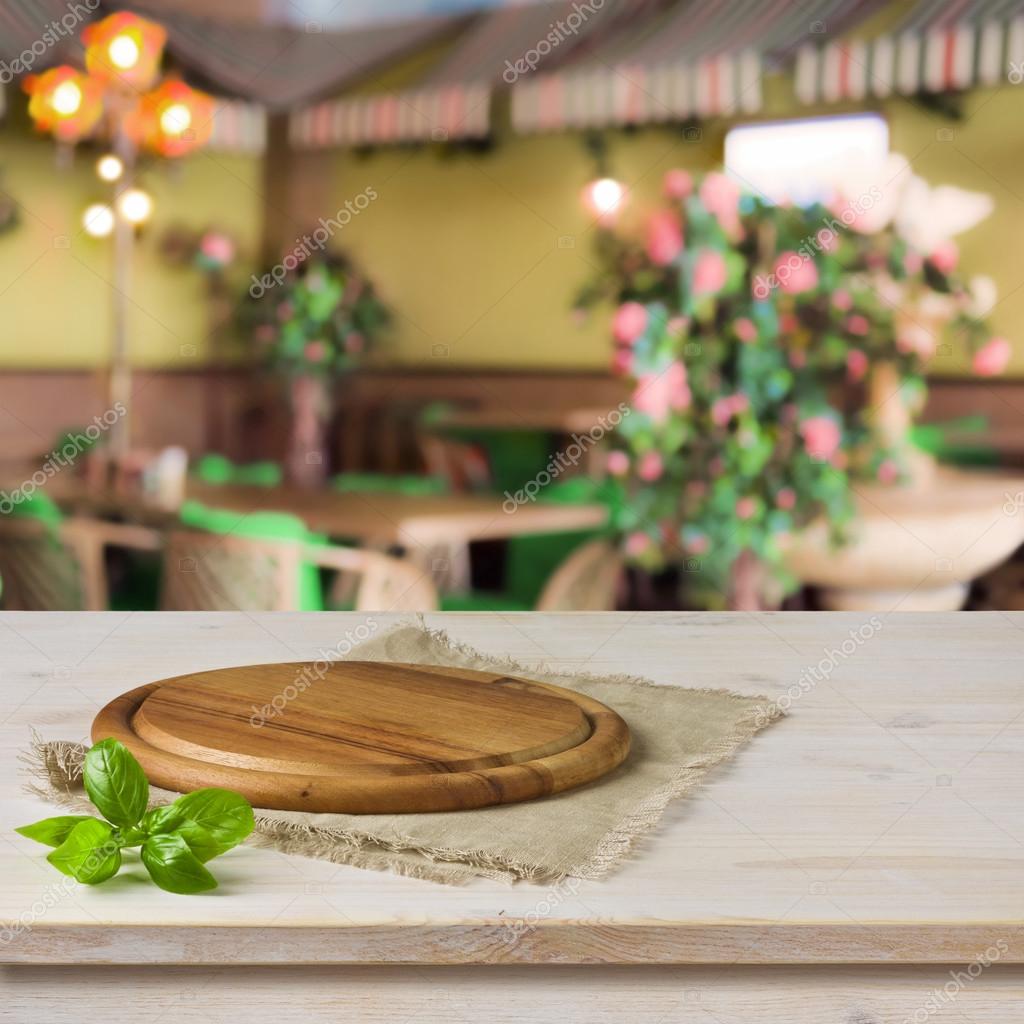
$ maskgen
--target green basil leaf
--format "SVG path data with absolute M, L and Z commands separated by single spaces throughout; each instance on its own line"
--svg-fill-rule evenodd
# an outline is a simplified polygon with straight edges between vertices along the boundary
M 217 888 L 216 880 L 191 851 L 185 840 L 180 835 L 154 835 L 147 839 L 141 849 L 141 858 L 153 881 L 161 888 L 172 893 L 185 894 L 194 894 Z
M 99 884 L 116 874 L 121 865 L 121 855 L 110 824 L 90 818 L 80 822 L 73 828 L 65 841 L 48 855 L 47 860 L 61 872 L 85 884 Z
M 107 820 L 118 826 L 127 827 L 136 826 L 147 809 L 149 795 L 149 784 L 141 767 L 132 754 L 119 742 L 113 739 L 106 739 L 94 745 L 86 754 L 83 775 L 86 792 L 93 803 Z
M 99 820 L 88 816 L 58 816 L 45 819 L 35 823 L 14 829 L 19 834 L 40 843 L 56 848 L 63 844 L 78 823 L 89 820 Z
M 151 813 L 147 817 L 157 828 L 149 831 L 173 832 L 184 839 L 200 861 L 205 862 L 229 850 L 241 842 L 254 830 L 254 818 L 251 806 L 240 794 L 225 789 L 205 788 L 182 796 L 167 808 L 155 809 L 167 812 L 163 815 Z

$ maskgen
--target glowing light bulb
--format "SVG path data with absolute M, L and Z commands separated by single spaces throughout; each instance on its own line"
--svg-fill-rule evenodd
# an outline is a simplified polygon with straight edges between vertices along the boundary
M 115 155 L 109 154 L 100 158 L 96 166 L 96 170 L 99 177 L 103 180 L 109 182 L 117 181 L 121 176 L 124 170 L 123 162 Z
M 147 220 L 152 213 L 153 201 L 147 193 L 139 189 L 129 189 L 120 196 L 118 202 L 118 209 L 122 216 L 132 224 L 140 224 Z
M 167 107 L 160 116 L 161 129 L 168 135 L 182 135 L 192 124 L 192 113 L 188 106 L 182 103 L 174 103 Z
M 94 237 L 101 238 L 110 235 L 113 230 L 115 222 L 113 210 L 105 204 L 93 204 L 86 209 L 83 215 L 83 225 L 87 233 Z
M 69 117 L 75 114 L 81 107 L 83 98 L 82 91 L 79 85 L 72 81 L 65 81 L 55 88 L 50 101 L 52 108 L 61 116 Z
M 625 189 L 619 182 L 611 178 L 603 178 L 590 183 L 584 191 L 584 200 L 589 209 L 602 220 L 612 219 L 621 206 L 625 196 Z
M 117 35 L 108 45 L 108 55 L 112 64 L 123 70 L 128 70 L 134 67 L 138 63 L 140 56 L 140 48 L 134 39 L 128 35 Z

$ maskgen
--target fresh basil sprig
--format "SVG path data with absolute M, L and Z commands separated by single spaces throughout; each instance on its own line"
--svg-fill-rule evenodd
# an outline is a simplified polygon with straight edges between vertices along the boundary
M 56 869 L 84 884 L 98 884 L 114 876 L 122 865 L 122 849 L 140 847 L 141 859 L 155 884 L 168 892 L 191 895 L 216 888 L 218 882 L 203 864 L 242 842 L 254 829 L 253 808 L 239 793 L 210 787 L 183 795 L 171 804 L 147 810 L 150 786 L 140 765 L 127 748 L 112 738 L 95 744 L 86 754 L 83 774 L 86 793 L 105 819 L 79 815 L 53 817 L 16 829 L 19 834 L 54 848 L 47 858 Z

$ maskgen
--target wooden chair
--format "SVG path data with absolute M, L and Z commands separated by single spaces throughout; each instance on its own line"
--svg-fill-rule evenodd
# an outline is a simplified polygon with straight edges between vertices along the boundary
M 360 577 L 355 592 L 355 611 L 424 611 L 437 609 L 438 597 L 433 582 L 413 563 L 369 550 L 304 544 L 297 541 L 269 540 L 177 529 L 167 536 L 161 605 L 165 610 L 252 611 L 299 611 L 300 574 L 309 564 Z
M 620 550 L 607 540 L 599 538 L 585 543 L 572 552 L 558 567 L 550 577 L 538 599 L 535 610 L 544 612 L 567 611 L 615 611 L 618 588 L 622 575 L 624 561 Z
M 104 555 L 107 547 L 121 547 L 147 551 L 159 550 L 162 541 L 159 533 L 144 527 L 71 517 L 55 527 L 37 519 L 0 516 L 0 578 L 3 587 L 0 606 L 7 610 L 47 611 L 64 610 L 106 610 L 110 601 Z

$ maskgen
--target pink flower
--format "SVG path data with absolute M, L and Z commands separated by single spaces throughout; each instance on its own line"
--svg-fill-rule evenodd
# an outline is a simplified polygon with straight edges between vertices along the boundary
M 981 376 L 995 376 L 1001 374 L 1009 363 L 1012 353 L 1011 345 L 1007 339 L 1000 337 L 993 337 L 974 354 L 972 365 L 974 372 Z
M 841 440 L 841 432 L 837 423 L 831 418 L 824 416 L 809 417 L 801 423 L 799 429 L 808 453 L 812 458 L 824 461 L 830 460 L 837 451 Z
M 845 312 L 852 308 L 853 302 L 851 294 L 846 289 L 837 289 L 832 296 L 832 303 L 836 309 Z
M 693 499 L 698 500 L 704 497 L 707 492 L 707 485 L 706 481 L 700 480 L 692 480 L 687 483 L 685 488 L 687 496 Z
M 820 248 L 825 252 L 831 253 L 839 246 L 839 236 L 830 228 L 823 228 L 818 232 L 816 237 Z
M 790 334 L 796 331 L 799 326 L 799 320 L 793 313 L 787 312 L 779 315 L 779 328 L 782 333 Z
M 711 416 L 713 423 L 719 426 L 726 426 L 733 417 L 749 409 L 749 401 L 746 395 L 741 393 L 721 396 L 712 403 Z
M 909 275 L 915 275 L 921 271 L 923 266 L 923 259 L 919 253 L 914 250 L 907 250 L 905 254 L 903 262 L 905 271 Z
M 870 324 L 866 317 L 860 314 L 853 314 L 847 318 L 845 324 L 846 328 L 849 333 L 861 336 L 867 335 L 870 329 Z
M 663 189 L 665 196 L 672 199 L 681 200 L 686 198 L 691 194 L 693 187 L 692 176 L 683 169 L 672 169 L 665 173 L 663 181 Z
M 614 476 L 623 476 L 629 471 L 630 461 L 628 455 L 624 452 L 620 450 L 613 450 L 606 456 L 606 467 L 608 472 Z
M 635 409 L 650 416 L 657 423 L 662 423 L 667 420 L 671 412 L 680 412 L 689 407 L 692 396 L 688 385 L 686 369 L 683 363 L 675 360 L 663 372 L 642 375 L 639 379 L 631 401 Z
M 664 469 L 664 464 L 661 455 L 654 451 L 648 451 L 640 458 L 637 470 L 637 474 L 642 481 L 649 482 L 653 482 L 659 479 L 663 475 Z
M 788 294 L 799 294 L 814 289 L 818 283 L 818 271 L 812 259 L 792 251 L 787 251 L 780 254 L 775 263 L 773 273 L 781 290 Z
M 944 274 L 950 274 L 955 270 L 959 257 L 959 251 L 957 245 L 951 240 L 946 240 L 938 245 L 930 255 L 929 260 L 937 270 Z
M 756 326 L 751 319 L 744 317 L 736 319 L 733 323 L 733 331 L 742 343 L 752 343 L 758 338 L 758 332 Z
M 708 249 L 702 249 L 698 255 L 693 270 L 692 288 L 694 297 L 718 293 L 725 286 L 727 273 L 725 261 L 721 253 L 716 250 Z
M 688 532 L 684 541 L 686 549 L 691 553 L 695 555 L 700 555 L 705 553 L 709 547 L 709 539 L 706 534 L 699 531 L 694 530 Z
M 655 265 L 666 266 L 675 260 L 683 248 L 683 237 L 681 225 L 675 215 L 668 211 L 660 211 L 652 216 L 648 224 L 647 247 L 647 255 Z
M 361 333 L 352 331 L 348 333 L 344 339 L 344 346 L 346 351 L 350 353 L 361 353 L 365 347 L 365 339 Z
M 888 484 L 896 481 L 899 476 L 899 469 L 896 463 L 887 459 L 880 464 L 877 471 L 877 476 L 880 482 Z
M 676 316 L 669 319 L 666 325 L 667 332 L 674 336 L 682 336 L 686 331 L 689 325 L 688 317 Z
M 798 349 L 790 352 L 788 356 L 788 360 L 792 368 L 797 369 L 802 369 L 806 364 L 807 360 L 807 356 L 805 351 Z
M 635 532 L 628 535 L 626 539 L 625 546 L 626 554 L 631 557 L 639 557 L 647 551 L 651 544 L 650 538 L 647 534 L 640 532 Z
M 327 346 L 321 339 L 308 342 L 305 346 L 304 353 L 306 359 L 313 363 L 320 363 L 327 357 Z
M 738 234 L 740 227 L 738 213 L 740 190 L 738 185 L 725 174 L 714 172 L 706 175 L 700 187 L 699 194 L 700 199 L 705 208 L 716 217 L 723 228 L 730 236 Z
M 755 498 L 751 496 L 743 496 L 737 500 L 735 507 L 735 512 L 737 517 L 742 520 L 746 520 L 754 516 L 757 510 L 757 502 Z
M 851 349 L 847 354 L 846 364 L 847 374 L 849 379 L 854 382 L 862 380 L 866 374 L 869 362 L 867 356 L 862 350 L 856 349 Z
M 648 319 L 647 311 L 644 306 L 637 302 L 626 302 L 619 307 L 613 319 L 613 335 L 617 341 L 627 344 L 632 344 L 641 336 L 646 328 Z
M 220 265 L 226 265 L 233 260 L 235 253 L 235 247 L 233 241 L 227 236 L 218 232 L 208 232 L 200 239 L 200 250 L 205 257 L 213 263 Z
M 784 510 L 791 510 L 796 505 L 796 493 L 791 487 L 783 487 L 776 494 L 775 499 L 777 507 Z
M 294 307 L 289 301 L 284 301 L 279 303 L 276 310 L 278 318 L 281 322 L 285 322 L 290 319 L 294 312 Z
M 611 368 L 614 373 L 621 376 L 627 375 L 631 372 L 633 360 L 633 351 L 627 346 L 617 346 L 613 355 L 612 364 Z
M 921 324 L 910 322 L 900 326 L 895 341 L 897 350 L 903 354 L 908 355 L 916 354 L 925 359 L 930 358 L 936 351 L 936 340 L 933 334 Z

